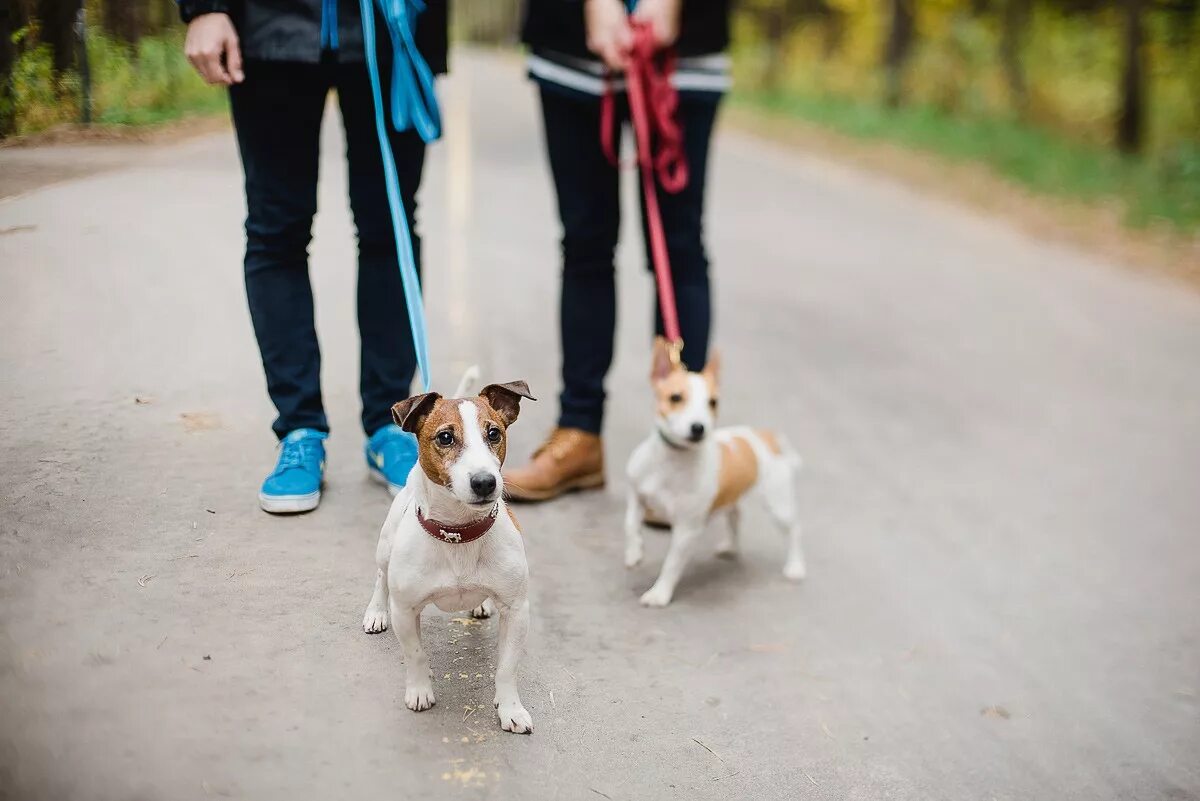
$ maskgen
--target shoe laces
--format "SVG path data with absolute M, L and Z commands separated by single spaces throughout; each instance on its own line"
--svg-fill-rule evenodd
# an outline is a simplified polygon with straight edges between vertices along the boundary
M 280 473 L 290 468 L 303 468 L 306 462 L 310 461 L 317 457 L 316 444 L 320 439 L 314 436 L 295 440 L 284 440 L 281 444 L 281 449 L 276 472 Z

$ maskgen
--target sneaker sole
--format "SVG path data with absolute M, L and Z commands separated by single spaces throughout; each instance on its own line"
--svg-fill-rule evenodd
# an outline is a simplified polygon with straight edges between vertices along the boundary
M 403 485 L 397 485 L 389 481 L 383 473 L 377 469 L 369 466 L 369 477 L 375 482 L 386 486 L 391 496 L 394 497 L 403 489 Z
M 271 514 L 296 514 L 311 511 L 319 505 L 322 491 L 318 490 L 304 495 L 280 496 L 271 496 L 260 493 L 259 498 L 260 509 Z
M 537 502 L 551 500 L 567 493 L 593 489 L 602 489 L 605 485 L 605 476 L 602 471 L 572 479 L 553 488 L 545 490 L 532 490 L 516 488 L 505 484 L 505 497 L 511 500 L 521 502 Z

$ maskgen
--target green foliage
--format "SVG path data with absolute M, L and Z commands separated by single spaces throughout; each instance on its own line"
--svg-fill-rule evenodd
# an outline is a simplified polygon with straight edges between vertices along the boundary
M 1021 186 L 1046 195 L 1090 202 L 1118 202 L 1123 206 L 1127 223 L 1137 227 L 1162 221 L 1181 231 L 1200 231 L 1200 145 L 1182 145 L 1153 158 L 1138 159 L 1125 156 L 1103 146 L 1082 144 L 1061 135 L 1011 119 L 973 118 L 953 115 L 932 105 L 913 105 L 891 110 L 880 103 L 813 94 L 742 92 L 737 99 L 744 104 L 811 122 L 854 138 L 887 140 L 956 161 L 980 162 Z
M 171 120 L 187 114 L 219 111 L 226 106 L 226 95 L 221 89 L 207 86 L 191 68 L 183 54 L 181 31 L 172 31 L 160 36 L 141 38 L 136 46 L 122 44 L 96 31 L 91 31 L 88 50 L 91 73 L 93 118 L 98 122 L 110 124 L 143 124 Z M 16 134 L 30 133 L 80 119 L 82 89 L 79 73 L 74 70 L 58 75 L 53 72 L 51 48 L 38 42 L 34 30 L 23 38 L 21 54 L 16 61 L 11 78 L 11 101 Z

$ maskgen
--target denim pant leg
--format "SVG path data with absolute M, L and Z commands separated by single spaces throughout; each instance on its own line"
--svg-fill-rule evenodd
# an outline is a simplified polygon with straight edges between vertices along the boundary
M 599 104 L 562 95 L 543 88 L 541 98 L 546 145 L 556 190 L 559 214 L 563 229 L 560 322 L 563 388 L 560 397 L 559 425 L 599 433 L 602 425 L 605 398 L 604 381 L 613 357 L 616 311 L 614 258 L 620 219 L 617 169 L 606 159 L 599 142 Z
M 277 62 L 250 62 L 245 65 L 246 81 L 230 88 L 231 109 L 244 172 L 247 207 L 246 230 L 245 283 L 253 327 L 260 350 L 269 394 L 279 414 L 271 427 L 280 438 L 298 427 L 329 431 L 320 389 L 320 354 L 314 323 L 313 299 L 308 270 L 308 247 L 316 202 L 320 126 L 329 77 L 321 65 Z
M 712 321 L 712 307 L 708 267 L 709 263 L 703 240 L 703 215 L 710 140 L 718 106 L 717 99 L 681 98 L 678 116 L 683 131 L 685 151 L 689 168 L 689 182 L 679 194 L 670 194 L 659 188 L 657 193 L 670 262 L 681 334 L 684 341 L 682 360 L 690 369 L 700 370 L 707 361 Z M 644 199 L 641 193 L 642 227 L 648 267 L 653 270 L 648 231 L 646 224 Z M 654 305 L 655 331 L 661 335 L 665 333 L 657 296 Z
M 389 209 L 368 73 L 365 64 L 339 65 L 337 85 L 346 138 L 350 202 L 357 230 L 359 259 L 357 293 L 357 307 L 361 344 L 360 370 L 361 422 L 367 435 L 392 422 L 391 407 L 408 396 L 417 363 L 407 312 L 404 288 L 400 277 L 393 227 Z M 416 229 L 417 194 L 423 173 L 425 144 L 415 130 L 398 133 L 388 125 L 388 135 L 396 164 L 402 202 L 409 226 L 418 270 L 421 264 L 421 242 Z M 391 61 L 385 59 L 381 66 L 384 99 L 388 97 Z

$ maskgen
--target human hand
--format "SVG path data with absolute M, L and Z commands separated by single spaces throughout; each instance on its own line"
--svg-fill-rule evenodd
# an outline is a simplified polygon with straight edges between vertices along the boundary
M 618 71 L 624 71 L 628 65 L 629 53 L 632 44 L 632 34 L 625 5 L 621 0 L 585 0 L 584 10 L 588 49 L 600 57 L 609 68 Z
M 240 48 L 237 33 L 229 16 L 224 13 L 210 13 L 195 17 L 188 25 L 184 48 L 187 59 L 206 82 L 210 84 L 229 85 L 242 82 L 244 78 Z
M 666 48 L 674 44 L 678 37 L 680 28 L 681 0 L 639 0 L 632 15 L 633 19 L 644 22 L 649 24 L 654 34 L 656 43 L 661 48 Z

